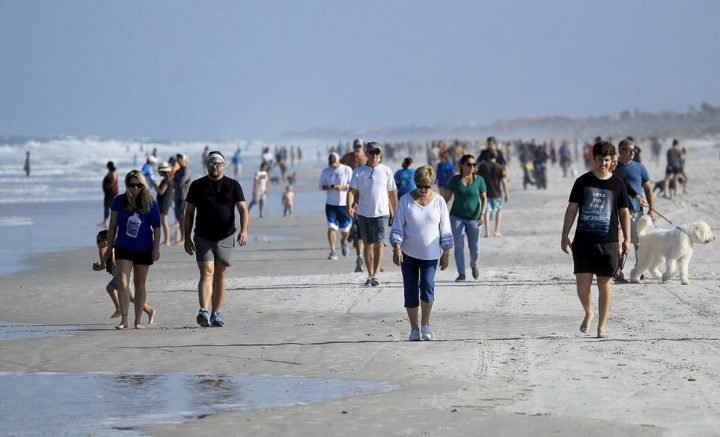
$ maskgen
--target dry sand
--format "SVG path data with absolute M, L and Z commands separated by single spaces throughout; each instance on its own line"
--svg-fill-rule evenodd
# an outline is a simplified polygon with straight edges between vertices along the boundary
M 158 322 L 143 331 L 116 332 L 109 317 L 112 309 L 103 288 L 109 276 L 89 271 L 97 252 L 92 248 L 37 257 L 33 271 L 0 278 L 0 321 L 81 327 L 71 336 L 1 341 L 0 372 L 175 372 L 256 373 L 397 383 L 400 388 L 389 393 L 353 397 L 324 403 L 228 412 L 181 424 L 160 425 L 142 430 L 152 435 L 180 435 L 201 432 L 205 435 L 484 435 L 720 435 L 720 364 L 718 242 L 697 248 L 690 269 L 691 285 L 681 286 L 677 277 L 664 285 L 653 279 L 641 284 L 616 286 L 606 341 L 579 333 L 582 309 L 576 296 L 571 257 L 560 250 L 560 230 L 572 179 L 561 179 L 558 168 L 549 168 L 550 189 L 522 191 L 517 162 L 512 162 L 511 199 L 506 206 L 502 238 L 481 239 L 481 279 L 457 285 L 454 264 L 438 275 L 432 321 L 437 341 L 413 343 L 406 341 L 409 327 L 403 306 L 400 270 L 386 258 L 379 288 L 363 288 L 364 275 L 353 273 L 354 256 L 328 261 L 323 216 L 251 218 L 251 233 L 258 235 L 283 235 L 293 240 L 265 242 L 257 241 L 237 250 L 236 263 L 229 272 L 224 329 L 202 329 L 195 325 L 197 271 L 193 260 L 176 247 L 164 249 L 148 280 L 149 301 L 158 311 Z M 710 142 L 689 143 L 689 193 L 674 200 L 658 199 L 657 209 L 677 223 L 703 219 L 716 231 L 720 226 L 718 151 Z M 648 163 L 653 178 L 660 179 L 663 169 Z M 316 175 L 308 175 L 307 189 L 312 189 Z

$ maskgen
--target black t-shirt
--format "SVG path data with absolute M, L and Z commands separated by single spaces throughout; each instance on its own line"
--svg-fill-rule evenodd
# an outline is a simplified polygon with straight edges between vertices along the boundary
M 504 168 L 496 162 L 484 161 L 479 164 L 477 171 L 477 174 L 484 178 L 487 189 L 487 198 L 502 198 L 502 181 Z
M 573 243 L 577 242 L 592 244 L 598 244 L 618 242 L 618 226 L 619 222 L 618 209 L 623 208 L 628 208 L 628 199 L 626 187 L 622 180 L 614 174 L 607 180 L 598 179 L 591 171 L 577 178 L 570 193 L 569 202 L 579 204 L 577 226 Z
M 496 148 L 495 150 L 496 154 L 496 162 L 502 166 L 503 168 L 506 167 L 506 161 L 503 154 L 501 150 Z M 486 148 L 481 151 L 477 159 L 478 164 L 480 162 L 489 161 L 489 157 L 488 157 L 490 150 Z
M 243 191 L 238 181 L 226 176 L 216 181 L 205 176 L 192 182 L 189 188 L 186 201 L 194 205 L 196 209 L 195 233 L 206 240 L 219 241 L 234 234 L 236 230 L 235 223 L 235 209 L 237 202 L 245 201 Z

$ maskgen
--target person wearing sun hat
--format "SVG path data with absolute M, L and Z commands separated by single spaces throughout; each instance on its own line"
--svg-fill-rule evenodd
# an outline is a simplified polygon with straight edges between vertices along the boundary
M 206 161 L 207 175 L 192 182 L 187 193 L 184 223 L 184 249 L 190 255 L 195 255 L 201 277 L 198 286 L 200 309 L 196 318 L 197 323 L 203 327 L 224 327 L 224 322 L 220 314 L 225 294 L 225 271 L 231 264 L 234 245 L 246 246 L 248 240 L 249 214 L 243 191 L 239 182 L 224 175 L 225 159 L 220 151 L 210 151 Z M 240 227 L 237 238 L 233 237 L 236 231 L 235 220 L 235 208 L 240 215 Z M 192 237 L 193 224 L 195 228 Z

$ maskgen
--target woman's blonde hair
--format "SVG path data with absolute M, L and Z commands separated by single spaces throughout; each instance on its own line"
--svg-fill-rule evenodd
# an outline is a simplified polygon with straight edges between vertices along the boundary
M 424 165 L 417 168 L 414 174 L 414 182 L 417 184 L 422 182 L 426 182 L 431 186 L 435 180 L 435 171 L 432 166 L 428 165 Z
M 135 170 L 131 170 L 125 177 L 126 194 L 125 210 L 128 212 L 137 212 L 143 214 L 149 213 L 154 199 L 150 191 L 147 181 L 142 172 Z M 138 199 L 131 195 L 130 191 L 126 188 L 132 178 L 136 178 L 143 186 L 143 187 Z

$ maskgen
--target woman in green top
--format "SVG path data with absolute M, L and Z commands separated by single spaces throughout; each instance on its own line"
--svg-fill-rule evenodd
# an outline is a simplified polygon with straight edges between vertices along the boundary
M 452 177 L 448 184 L 448 194 L 444 196 L 447 203 L 454 196 L 454 200 L 449 214 L 454 243 L 454 257 L 458 275 L 456 282 L 465 281 L 464 235 L 467 235 L 468 244 L 470 255 L 470 265 L 474 279 L 479 278 L 479 271 L 477 265 L 479 254 L 479 247 L 480 227 L 485 219 L 487 202 L 486 187 L 483 177 L 475 174 L 476 161 L 474 155 L 466 154 L 460 160 L 460 174 Z

